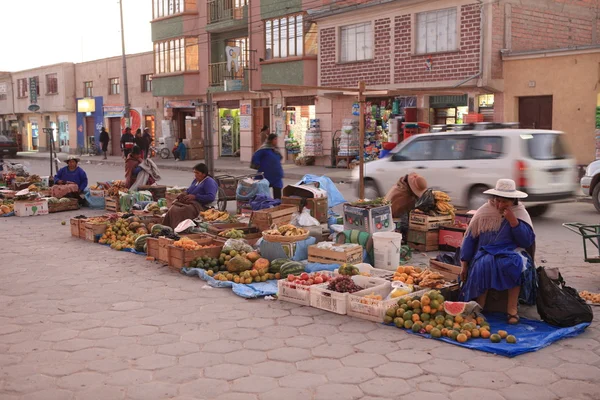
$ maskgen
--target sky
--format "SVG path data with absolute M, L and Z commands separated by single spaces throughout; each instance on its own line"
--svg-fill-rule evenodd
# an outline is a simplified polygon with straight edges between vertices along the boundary
M 0 0 L 0 70 L 13 72 L 63 62 L 80 62 L 122 55 L 119 2 L 114 0 Z M 152 17 L 152 0 L 123 0 L 125 43 L 127 54 L 152 51 L 151 30 L 150 21 Z

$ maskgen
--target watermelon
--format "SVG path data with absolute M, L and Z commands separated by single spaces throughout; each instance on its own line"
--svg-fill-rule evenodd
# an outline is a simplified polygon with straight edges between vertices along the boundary
M 462 302 L 453 302 L 445 301 L 444 304 L 444 309 L 446 313 L 446 314 L 454 316 L 460 315 L 464 313 L 465 313 L 467 306 L 468 303 Z
M 145 247 L 147 238 L 152 236 L 148 234 L 145 235 L 141 235 L 135 240 L 134 245 L 135 250 L 139 252 L 143 252 Z
M 291 261 L 284 264 L 280 267 L 280 272 L 281 276 L 285 277 L 291 274 L 294 275 L 299 275 L 305 271 L 304 265 L 298 262 L 292 261 Z
M 272 261 L 269 268 L 269 273 L 280 273 L 280 270 L 283 265 L 287 263 L 291 262 L 291 260 L 284 258 L 280 258 Z
M 163 230 L 167 230 L 171 232 L 172 233 L 174 232 L 172 228 L 168 226 L 157 224 L 156 224 L 152 226 L 151 233 L 153 235 L 155 235 L 159 233 Z

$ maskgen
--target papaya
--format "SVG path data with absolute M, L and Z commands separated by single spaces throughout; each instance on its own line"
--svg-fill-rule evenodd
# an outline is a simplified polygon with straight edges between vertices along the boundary
M 141 224 L 138 222 L 133 222 L 129 224 L 129 230 L 133 231 L 134 232 L 141 227 Z
M 254 251 L 247 254 L 246 253 L 246 258 L 252 262 L 253 263 L 260 259 L 260 255 L 258 252 Z
M 230 259 L 226 264 L 228 272 L 235 273 L 243 272 L 252 268 L 252 263 L 247 258 L 237 255 Z
M 270 264 L 268 260 L 264 258 L 258 258 L 254 263 L 253 268 L 257 270 L 264 270 L 268 269 Z

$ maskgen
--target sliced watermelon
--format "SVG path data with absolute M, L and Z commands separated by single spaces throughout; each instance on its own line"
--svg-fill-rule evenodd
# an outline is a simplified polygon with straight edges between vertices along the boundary
M 454 316 L 460 315 L 464 313 L 466 309 L 468 303 L 464 302 L 455 302 L 445 301 L 444 304 L 444 309 L 447 315 L 448 314 Z

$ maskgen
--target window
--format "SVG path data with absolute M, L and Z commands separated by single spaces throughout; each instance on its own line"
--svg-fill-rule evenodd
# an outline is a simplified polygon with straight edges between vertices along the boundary
M 109 95 L 116 95 L 120 94 L 120 79 L 118 78 L 110 78 L 109 81 Z
M 521 138 L 524 139 L 527 144 L 528 151 L 530 158 L 537 160 L 563 160 L 570 156 L 563 141 L 560 134 L 535 134 L 533 135 L 522 135 Z
M 430 12 L 418 13 L 416 17 L 417 32 L 416 41 L 416 53 L 423 54 L 440 52 L 453 51 L 458 49 L 457 20 L 457 8 L 450 8 Z
M 289 16 L 265 21 L 266 56 L 264 58 L 268 60 L 276 58 L 296 57 L 304 55 L 304 40 L 305 34 L 302 14 Z
M 152 90 L 152 74 L 146 74 L 141 76 L 142 84 L 142 92 L 151 92 Z
M 56 73 L 52 74 L 47 74 L 46 77 L 46 94 L 57 94 L 58 92 L 58 78 Z
M 340 62 L 353 62 L 365 60 L 369 60 L 373 58 L 373 29 L 371 23 L 364 23 L 346 26 L 340 28 Z
M 0 94 L 0 100 L 7 100 L 7 95 L 5 94 Z
M 467 143 L 468 139 L 465 137 L 461 138 L 449 137 L 437 142 L 436 142 L 434 160 L 461 160 L 465 158 L 467 151 Z
M 155 19 L 184 12 L 184 11 L 196 8 L 194 6 L 195 2 L 188 2 L 187 6 L 185 0 L 153 0 L 153 18 Z
M 28 82 L 27 78 L 17 79 L 17 83 L 18 97 L 21 98 L 27 97 L 28 89 Z
M 84 97 L 93 97 L 93 82 L 91 81 L 88 81 L 84 82 Z
M 503 154 L 503 139 L 500 137 L 473 137 L 469 139 L 468 150 L 468 159 L 494 159 L 501 158 Z
M 159 42 L 154 42 L 155 74 L 160 74 L 173 73 L 183 71 L 195 71 L 199 69 L 199 59 L 198 38 L 181 38 Z
M 406 146 L 393 156 L 392 161 L 420 161 L 431 160 L 433 157 L 435 145 L 436 140 L 416 140 Z

